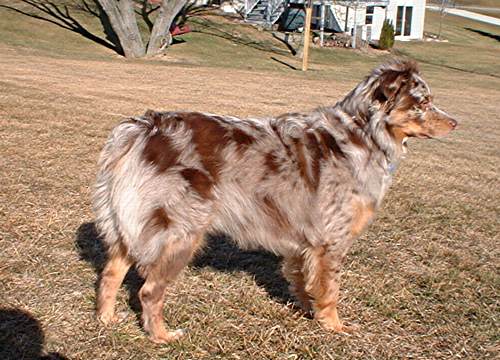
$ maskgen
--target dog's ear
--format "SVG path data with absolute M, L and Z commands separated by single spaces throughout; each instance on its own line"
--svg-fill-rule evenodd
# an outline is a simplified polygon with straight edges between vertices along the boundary
M 411 81 L 412 75 L 418 71 L 415 63 L 411 61 L 407 61 L 403 62 L 399 62 L 381 66 L 378 70 L 378 82 L 373 94 L 373 100 L 378 102 L 390 111 L 391 107 L 401 90 L 405 88 L 409 81 Z

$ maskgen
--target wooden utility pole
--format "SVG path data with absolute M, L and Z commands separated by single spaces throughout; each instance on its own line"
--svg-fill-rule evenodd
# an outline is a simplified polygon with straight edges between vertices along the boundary
M 306 17 L 304 26 L 303 55 L 302 71 L 307 71 L 308 67 L 309 48 L 310 42 L 310 33 L 312 14 L 312 0 L 307 0 L 306 11 Z
M 324 43 L 324 36 L 325 18 L 325 0 L 322 0 L 321 2 L 320 15 L 320 47 L 323 47 Z

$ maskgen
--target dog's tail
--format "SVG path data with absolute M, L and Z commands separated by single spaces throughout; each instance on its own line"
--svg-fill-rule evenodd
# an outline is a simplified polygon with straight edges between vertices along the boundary
M 152 117 L 147 113 L 141 117 L 130 118 L 123 121 L 113 129 L 100 155 L 98 163 L 98 169 L 93 198 L 93 209 L 96 216 L 96 226 L 98 230 L 103 237 L 105 243 L 108 247 L 112 247 L 120 242 L 122 235 L 113 202 L 113 189 L 116 181 L 115 176 L 115 169 L 137 143 L 139 137 L 148 133 L 155 127 Z

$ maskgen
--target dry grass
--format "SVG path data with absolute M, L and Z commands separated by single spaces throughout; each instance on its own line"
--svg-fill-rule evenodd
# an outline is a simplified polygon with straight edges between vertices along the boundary
M 355 55 L 356 62 L 350 65 L 347 52 L 325 51 L 310 73 L 302 74 L 285 67 L 277 69 L 265 51 L 252 50 L 255 71 L 216 63 L 217 54 L 204 49 L 201 56 L 187 52 L 188 63 L 168 61 L 130 62 L 117 59 L 113 53 L 58 27 L 0 9 L 0 36 L 0 250 L 0 359 L 31 359 L 50 352 L 54 358 L 83 359 L 309 359 L 458 358 L 481 359 L 498 357 L 499 267 L 498 226 L 500 200 L 498 174 L 500 130 L 498 126 L 500 79 L 429 64 L 422 66 L 437 96 L 437 102 L 460 119 L 460 129 L 444 141 L 411 141 L 409 157 L 404 161 L 376 222 L 352 249 L 344 274 L 341 316 L 361 326 L 361 330 L 352 336 L 329 334 L 286 304 L 290 299 L 278 270 L 278 258 L 263 252 L 240 252 L 222 239 L 211 239 L 209 248 L 167 293 L 165 316 L 170 326 L 190 329 L 188 337 L 177 343 L 159 347 L 147 341 L 138 322 L 139 306 L 134 292 L 141 282 L 132 272 L 120 294 L 119 310 L 129 314 L 124 323 L 103 329 L 94 318 L 95 284 L 103 259 L 102 247 L 95 233 L 89 199 L 98 153 L 111 127 L 123 116 L 142 113 L 145 109 L 187 109 L 245 115 L 273 114 L 331 104 L 354 85 L 377 59 Z M 192 66 L 208 57 L 210 64 Z M 224 39 L 227 53 L 232 44 Z M 329 56 L 339 62 L 324 61 Z

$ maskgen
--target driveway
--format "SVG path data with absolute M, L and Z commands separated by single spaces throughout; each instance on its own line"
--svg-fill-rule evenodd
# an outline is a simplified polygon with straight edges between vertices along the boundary
M 493 17 L 476 13 L 462 9 L 448 8 L 444 12 L 454 15 L 459 16 L 486 23 L 498 26 L 500 26 L 500 19 Z M 440 7 L 438 6 L 429 5 L 425 7 L 432 11 L 439 11 Z

